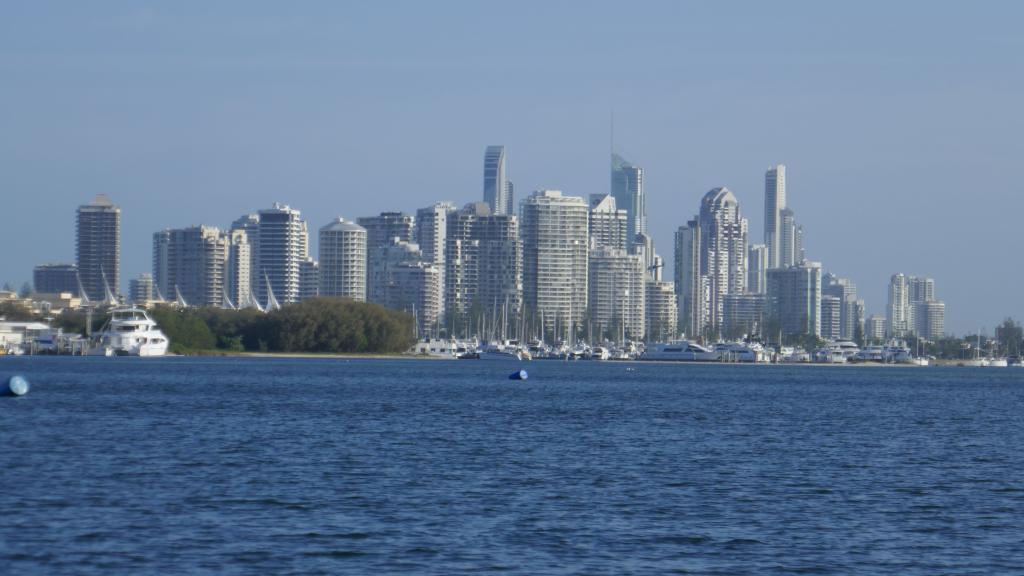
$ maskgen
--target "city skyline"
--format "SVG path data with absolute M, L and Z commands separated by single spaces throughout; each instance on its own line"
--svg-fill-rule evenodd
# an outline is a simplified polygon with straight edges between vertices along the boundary
M 12 80 L 0 103 L 12 113 L 1 136 L 4 203 L 20 217 L 4 225 L 3 242 L 32 238 L 0 261 L 0 281 L 29 281 L 35 264 L 74 261 L 74 231 L 67 228 L 75 207 L 104 192 L 122 209 L 121 285 L 150 268 L 152 233 L 202 224 L 224 228 L 241 213 L 283 202 L 300 209 L 314 231 L 339 214 L 351 218 L 395 209 L 409 212 L 443 199 L 458 206 L 480 199 L 480 156 L 485 146 L 501 142 L 513 162 L 518 199 L 545 187 L 583 198 L 608 192 L 609 111 L 615 109 L 615 151 L 642 168 L 649 229 L 663 258 L 671 254 L 672 236 L 708 189 L 724 185 L 736 194 L 750 223 L 749 241 L 762 241 L 764 171 L 779 162 L 787 166 L 787 202 L 806 231 L 808 258 L 855 282 L 871 316 L 885 312 L 889 276 L 896 273 L 934 277 L 949 308 L 945 327 L 956 334 L 994 326 L 1006 316 L 1024 316 L 1013 289 L 1024 280 L 1024 272 L 1002 261 L 1024 203 L 1013 167 L 1023 151 L 1018 137 L 1021 35 L 1009 24 L 1022 9 L 1010 3 L 965 9 L 928 5 L 927 26 L 919 26 L 920 10 L 899 5 L 878 21 L 868 8 L 839 10 L 813 6 L 724 8 L 646 3 L 644 36 L 630 43 L 615 39 L 613 22 L 598 5 L 581 15 L 569 5 L 547 6 L 544 20 L 513 10 L 497 22 L 497 54 L 469 54 L 461 47 L 484 39 L 474 24 L 492 13 L 484 7 L 406 7 L 380 39 L 363 36 L 361 23 L 385 18 L 379 7 L 350 11 L 324 6 L 281 23 L 259 6 L 244 11 L 146 6 L 127 11 L 101 3 L 57 12 L 36 6 L 11 7 L 0 25 L 0 65 Z M 1001 210 L 971 201 L 977 189 L 993 193 Z M 424 36 L 417 28 L 424 19 L 438 22 L 443 33 Z M 514 39 L 542 35 L 557 41 L 523 44 Z M 727 49 L 714 40 L 721 31 L 732 32 Z M 579 16 L 589 25 L 578 31 L 565 27 Z M 980 278 L 985 278 L 985 298 L 977 298 Z

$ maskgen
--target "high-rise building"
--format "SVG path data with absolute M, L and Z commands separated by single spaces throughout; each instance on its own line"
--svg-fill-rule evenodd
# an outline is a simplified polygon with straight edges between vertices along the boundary
M 942 301 L 932 300 L 914 303 L 915 317 L 915 331 L 918 336 L 927 340 L 934 341 L 943 337 L 945 332 L 944 327 L 945 305 Z
M 255 297 L 257 290 L 257 282 L 265 282 L 259 271 L 259 213 L 250 213 L 242 216 L 233 222 L 230 230 L 231 234 L 242 232 L 248 245 L 249 259 L 248 272 L 250 282 L 247 294 L 239 289 L 233 291 L 239 299 L 234 302 L 241 307 L 248 307 L 256 303 Z
M 633 240 L 632 248 L 633 253 L 638 255 L 642 258 L 648 279 L 656 281 L 661 281 L 660 274 L 661 273 L 662 261 L 656 252 L 653 237 L 645 233 L 639 233 Z
M 371 252 L 377 248 L 391 245 L 396 237 L 401 242 L 414 243 L 415 218 L 402 212 L 383 212 L 376 216 L 358 217 L 356 222 L 367 231 L 367 249 Z
M 770 269 L 767 273 L 767 287 L 768 317 L 776 321 L 781 332 L 785 336 L 812 335 L 821 337 L 821 264 L 814 262 L 805 262 L 799 265 L 783 268 Z
M 768 253 L 767 246 L 762 244 L 756 244 L 749 247 L 748 254 L 747 291 L 756 294 L 764 294 L 766 290 L 766 272 L 768 268 Z
M 804 230 L 802 225 L 796 225 L 794 222 L 793 245 L 794 263 L 798 264 L 806 260 L 805 248 L 804 247 Z
M 80 206 L 77 211 L 77 237 L 76 250 L 78 274 L 87 299 L 95 301 L 102 301 L 108 298 L 107 290 L 115 294 L 120 290 L 120 233 L 121 211 L 105 194 L 99 194 L 88 204 Z
M 512 200 L 511 195 L 512 189 L 506 173 L 506 156 L 504 146 L 493 145 L 486 148 L 484 159 L 484 171 L 483 200 L 489 205 L 492 214 L 512 214 Z
M 678 228 L 675 234 L 675 285 L 679 315 L 678 328 L 691 338 L 697 338 L 703 335 L 707 320 L 707 278 L 701 271 L 701 230 L 698 219 L 694 218 L 685 225 Z
M 858 327 L 863 332 L 863 313 L 862 309 L 863 303 L 857 299 L 856 285 L 849 278 L 842 278 L 831 273 L 823 275 L 822 284 L 822 296 L 831 296 L 839 299 L 840 313 L 839 339 L 852 340 L 857 336 Z
M 300 264 L 299 302 L 315 298 L 320 295 L 319 279 L 320 275 L 320 269 L 319 262 L 310 257 L 306 257 Z
M 226 296 L 232 305 L 243 308 L 254 307 L 255 300 L 252 295 L 252 249 L 247 231 L 243 228 L 232 228 L 228 233 L 229 244 L 225 283 L 226 287 Z
M 866 320 L 865 339 L 869 342 L 882 342 L 885 338 L 888 327 L 888 321 L 886 317 L 877 315 L 872 315 Z
M 320 295 L 325 296 L 350 298 L 357 301 L 366 301 L 367 266 L 367 232 L 363 227 L 339 217 L 319 230 Z
M 392 238 L 391 243 L 385 246 L 379 246 L 368 253 L 368 261 L 375 261 L 377 265 L 373 266 L 371 274 L 367 284 L 367 301 L 387 306 L 395 298 L 388 292 L 394 280 L 392 274 L 393 269 L 400 264 L 407 263 L 413 264 L 422 262 L 422 252 L 416 244 Z M 401 306 L 395 307 L 402 310 Z
M 780 213 L 780 226 L 778 234 L 779 243 L 780 263 L 778 267 L 787 267 L 799 264 L 797 248 L 797 227 L 794 212 L 788 208 L 784 208 Z
M 645 306 L 646 316 L 647 341 L 654 342 L 668 342 L 678 337 L 678 310 L 674 285 L 670 282 L 649 280 L 645 282 L 646 290 Z
M 763 331 L 766 311 L 766 294 L 752 293 L 744 294 L 728 294 L 723 297 L 723 334 L 729 338 L 736 339 L 746 336 L 759 334 Z
M 168 229 L 155 233 L 153 237 L 153 281 L 165 297 L 183 299 L 189 306 L 222 306 L 225 289 L 225 272 L 228 259 L 229 239 L 215 227 L 203 226 L 194 226 L 182 229 Z
M 439 265 L 443 265 L 445 258 L 446 233 L 448 216 L 456 210 L 455 206 L 449 202 L 440 202 L 428 207 L 417 210 L 414 224 L 413 241 L 419 245 L 422 252 L 423 261 Z
M 147 306 L 156 299 L 155 294 L 153 276 L 149 273 L 141 273 L 135 278 L 130 280 L 129 285 L 129 295 L 132 303 L 139 306 Z
M 428 207 L 417 210 L 414 227 L 414 240 L 421 248 L 423 261 L 435 264 L 441 272 L 441 280 L 438 287 L 439 291 L 438 298 L 441 302 L 442 307 L 441 314 L 444 315 L 444 293 L 445 253 L 447 238 L 447 222 L 449 215 L 455 212 L 455 206 L 449 202 L 440 202 Z
M 396 239 L 400 242 L 415 243 L 415 220 L 413 216 L 400 212 L 383 212 L 376 216 L 358 217 L 355 221 L 367 231 L 367 278 L 368 282 L 374 277 L 378 263 L 372 256 L 378 248 L 392 245 Z M 367 286 L 367 298 L 370 299 L 371 288 Z
M 909 328 L 917 335 L 928 340 L 936 340 L 944 335 L 944 316 L 945 308 L 944 303 L 936 300 L 934 282 L 932 278 L 910 276 L 906 278 L 907 305 L 907 321 Z
M 590 195 L 590 249 L 607 248 L 622 250 L 628 250 L 629 246 L 627 241 L 628 227 L 628 216 L 625 210 L 618 208 L 615 198 L 611 195 Z
M 887 314 L 888 323 L 885 336 L 896 338 L 902 337 L 909 333 L 912 327 L 909 299 L 908 277 L 901 273 L 891 276 L 888 291 Z
M 611 194 L 615 198 L 618 208 L 623 209 L 627 212 L 627 242 L 633 242 L 637 234 L 646 234 L 647 230 L 646 200 L 644 190 L 643 170 L 627 161 L 617 154 L 612 154 L 611 161 Z
M 422 261 L 422 253 L 417 245 L 393 238 L 390 245 L 377 247 L 369 256 L 379 264 L 373 267 L 373 276 L 368 283 L 368 300 L 386 307 L 407 312 L 415 316 L 419 333 L 423 335 L 436 335 L 439 328 L 439 315 L 441 306 L 438 296 L 440 292 L 437 285 L 440 281 L 440 270 L 435 264 Z
M 445 283 L 445 297 L 446 327 L 452 334 L 466 336 L 473 335 L 477 323 L 472 314 L 483 315 L 489 326 L 500 323 L 494 331 L 496 337 L 511 334 L 523 307 L 522 245 L 519 235 L 519 222 L 517 217 L 507 214 L 493 215 L 485 202 L 475 202 L 467 205 L 450 216 L 447 232 Z
M 595 337 L 620 340 L 624 332 L 625 339 L 640 339 L 645 337 L 647 331 L 645 326 L 646 274 L 641 256 L 620 249 L 604 247 L 589 251 L 589 277 L 588 286 L 589 320 Z
M 258 237 L 259 243 L 256 273 L 257 277 L 253 281 L 257 297 L 261 304 L 266 307 L 271 303 L 268 287 L 272 290 L 275 301 L 281 304 L 295 303 L 300 300 L 302 267 L 308 256 L 308 228 L 299 211 L 279 203 L 275 203 L 272 208 L 259 211 Z
M 835 341 L 841 339 L 841 320 L 842 302 L 841 298 L 835 296 L 822 294 L 821 299 L 821 338 Z
M 786 185 L 785 166 L 780 164 L 767 170 L 765 177 L 764 240 L 768 256 L 766 268 L 776 268 L 784 266 L 782 254 L 781 229 L 782 231 L 781 212 L 786 206 Z
M 727 294 L 738 294 L 746 292 L 747 220 L 741 217 L 739 204 L 733 193 L 725 187 L 712 189 L 703 197 L 699 217 L 701 246 L 700 255 L 701 274 L 706 276 L 709 284 L 708 325 L 713 329 L 721 328 L 723 319 L 723 296 Z
M 479 216 L 474 223 L 471 238 L 476 243 L 477 255 L 475 276 L 478 284 L 475 290 L 475 297 L 480 309 L 487 312 L 493 323 L 498 322 L 496 335 L 502 339 L 511 337 L 523 308 L 522 243 L 520 239 L 518 217 L 509 214 Z
M 910 303 L 916 303 L 929 302 L 935 300 L 935 292 L 934 281 L 932 278 L 911 276 L 907 278 L 908 298 Z
M 76 264 L 64 263 L 54 263 L 52 264 L 44 264 L 36 266 L 33 271 L 33 285 L 36 292 L 43 294 L 51 294 L 70 293 L 77 296 L 79 291 L 78 282 L 78 270 Z
M 545 332 L 556 336 L 567 335 L 574 339 L 576 329 L 581 326 L 587 308 L 588 282 L 588 207 L 583 198 L 563 196 L 560 191 L 542 190 L 534 193 L 522 203 L 521 236 L 523 240 L 523 258 L 524 298 L 526 307 L 543 319 Z M 558 333 L 553 332 L 557 325 Z
M 477 219 L 491 214 L 490 206 L 485 202 L 476 202 L 468 204 L 451 215 L 447 221 L 447 231 L 445 273 L 445 302 L 446 326 L 451 333 L 466 336 L 470 335 L 474 324 L 469 316 L 472 306 L 477 300 L 476 296 L 479 288 L 479 240 L 474 232 Z

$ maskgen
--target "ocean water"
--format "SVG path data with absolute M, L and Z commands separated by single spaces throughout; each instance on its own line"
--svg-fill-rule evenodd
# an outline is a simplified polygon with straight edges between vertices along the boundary
M 508 381 L 513 363 L 367 360 L 50 358 L 0 358 L 0 379 L 22 372 L 34 385 L 28 396 L 0 400 L 0 574 L 392 574 L 1024 574 L 1024 369 L 664 365 L 540 361 L 527 364 L 529 381 Z

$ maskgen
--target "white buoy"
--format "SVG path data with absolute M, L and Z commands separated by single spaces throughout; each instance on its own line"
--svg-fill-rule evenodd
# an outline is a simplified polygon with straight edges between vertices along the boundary
M 30 386 L 27 379 L 20 375 L 16 375 L 9 378 L 5 385 L 0 390 L 0 395 L 7 396 L 22 396 L 28 393 Z
M 509 375 L 509 380 L 525 380 L 529 377 L 526 370 L 519 370 Z

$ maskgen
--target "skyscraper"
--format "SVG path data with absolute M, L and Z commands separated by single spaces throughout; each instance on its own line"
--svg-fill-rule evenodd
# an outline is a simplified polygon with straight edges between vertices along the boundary
M 609 248 L 623 250 L 629 250 L 627 239 L 628 229 L 628 219 L 627 212 L 619 208 L 614 197 L 610 195 L 590 195 L 590 249 Z
M 795 214 L 790 208 L 785 208 L 780 211 L 779 226 L 777 236 L 779 247 L 779 255 L 780 259 L 778 265 L 773 267 L 787 267 L 799 264 L 797 248 L 797 226 L 795 222 Z
M 373 275 L 368 282 L 368 301 L 393 309 L 406 311 L 416 316 L 418 333 L 432 336 L 436 334 L 439 323 L 440 302 L 439 297 L 440 269 L 432 263 L 424 262 L 418 245 L 392 238 L 390 245 L 377 247 L 368 257 L 378 263 L 373 268 Z
M 653 342 L 667 342 L 678 337 L 678 309 L 673 283 L 660 281 L 648 280 L 645 282 L 646 294 L 644 305 L 646 313 L 645 325 L 647 332 L 647 340 Z
M 318 297 L 320 294 L 319 280 L 320 276 L 320 269 L 319 262 L 308 256 L 300 263 L 299 301 L 304 301 Z
M 214 227 L 204 226 L 196 226 L 182 229 L 168 229 L 155 233 L 153 237 L 153 282 L 167 298 L 176 298 L 179 294 L 189 306 L 221 306 L 225 290 L 225 274 L 228 257 L 229 241 L 227 236 Z
M 370 252 L 382 246 L 389 246 L 396 237 L 400 242 L 414 243 L 415 220 L 413 216 L 400 212 L 383 212 L 376 216 L 358 217 L 356 223 L 364 228 L 367 232 L 367 250 Z
M 922 338 L 932 341 L 938 340 L 944 336 L 944 326 L 945 306 L 944 302 L 935 300 L 920 302 L 914 305 L 915 323 L 915 332 Z
M 350 298 L 357 301 L 366 301 L 366 273 L 367 257 L 366 244 L 367 232 L 363 227 L 339 217 L 319 230 L 320 295 L 325 296 Z
M 623 330 L 626 339 L 642 339 L 646 334 L 646 312 L 645 308 L 646 290 L 646 272 L 641 255 L 631 254 L 621 249 L 603 247 L 589 251 L 589 276 L 588 287 L 589 319 L 595 337 L 619 340 Z
M 523 307 L 522 243 L 519 236 L 519 222 L 516 216 L 508 214 L 482 216 L 476 219 L 472 231 L 472 239 L 476 244 L 477 253 L 475 274 L 477 283 L 475 297 L 482 310 L 500 323 L 496 327 L 497 336 L 504 338 L 511 337 Z
M 225 279 L 227 297 L 234 306 L 243 308 L 254 307 L 255 302 L 252 296 L 252 248 L 247 231 L 241 228 L 237 229 L 232 228 L 228 233 L 229 244 L 228 249 L 228 258 Z
M 270 302 L 268 288 L 268 281 L 275 300 L 282 304 L 299 302 L 301 293 L 301 268 L 308 255 L 308 231 L 306 222 L 302 220 L 300 211 L 283 204 L 275 203 L 272 208 L 259 211 L 258 237 L 259 241 L 257 275 L 253 282 L 256 288 L 257 299 L 266 307 Z
M 449 202 L 440 202 L 428 207 L 417 210 L 414 226 L 414 240 L 421 248 L 423 261 L 431 263 L 437 266 L 441 273 L 441 278 L 438 284 L 438 298 L 442 304 L 441 314 L 444 314 L 445 262 L 445 254 L 447 239 L 447 222 L 449 215 L 455 212 L 455 206 Z
M 512 202 L 511 195 L 512 190 L 506 174 L 506 156 L 504 146 L 493 145 L 486 148 L 484 159 L 484 171 L 483 200 L 489 205 L 492 214 L 507 214 L 512 212 L 511 207 Z
M 627 210 L 627 242 L 632 243 L 637 234 L 647 234 L 647 219 L 643 172 L 641 168 L 630 163 L 617 154 L 612 154 L 611 161 L 611 194 L 615 198 L 618 208 Z
M 762 294 L 766 292 L 766 272 L 768 268 L 768 251 L 766 245 L 760 244 L 750 245 L 748 252 L 748 266 L 747 291 L 751 293 Z
M 733 193 L 725 187 L 711 189 L 702 199 L 699 221 L 701 232 L 700 258 L 701 274 L 707 277 L 709 286 L 708 305 L 709 314 L 708 325 L 714 329 L 720 328 L 723 320 L 723 296 L 727 294 L 738 294 L 746 292 L 747 220 L 741 217 L 739 204 Z
M 858 328 L 863 329 L 860 324 L 863 320 L 860 307 L 863 303 L 857 299 L 857 292 L 856 287 L 850 279 L 839 277 L 831 273 L 823 275 L 822 284 L 822 295 L 838 298 L 840 307 L 839 327 L 839 338 L 846 340 L 853 340 L 857 335 Z
M 691 338 L 698 338 L 703 334 L 707 319 L 707 277 L 701 273 L 701 230 L 698 219 L 694 218 L 675 232 L 675 285 L 679 315 L 678 328 Z
M 446 227 L 445 296 L 446 327 L 454 334 L 468 336 L 473 325 L 469 316 L 471 308 L 476 299 L 479 286 L 479 240 L 476 236 L 475 226 L 477 219 L 491 215 L 490 206 L 485 202 L 476 202 L 468 204 L 448 217 Z
M 901 272 L 891 277 L 888 289 L 887 316 L 886 336 L 893 338 L 904 337 L 912 329 L 908 284 L 908 278 Z
M 236 272 L 241 273 L 240 264 L 233 265 L 229 270 L 229 283 L 232 287 L 231 296 L 235 304 L 241 307 L 254 307 L 256 303 L 255 296 L 257 292 L 257 282 L 265 282 L 259 271 L 259 213 L 252 213 L 244 215 L 233 222 L 230 230 L 232 243 L 240 242 L 237 233 L 244 234 L 245 242 L 248 246 L 249 262 L 247 272 L 249 280 L 248 290 L 244 292 L 242 287 L 230 283 L 236 280 L 244 281 L 238 277 L 231 278 L 231 274 Z
M 821 337 L 830 340 L 839 340 L 841 337 L 841 317 L 842 303 L 841 298 L 835 296 L 822 294 L 821 299 Z
M 763 331 L 766 311 L 766 295 L 757 293 L 747 293 L 743 294 L 728 294 L 723 297 L 723 336 L 732 339 L 754 334 L 759 334 Z
M 786 185 L 785 166 L 780 164 L 767 170 L 765 177 L 764 241 L 768 255 L 767 268 L 775 268 L 784 266 L 782 254 L 780 233 L 782 225 L 781 220 L 781 212 L 786 206 Z
M 767 293 L 768 317 L 777 321 L 779 329 L 784 336 L 795 336 L 806 335 L 821 336 L 821 264 L 816 262 L 806 262 L 801 265 L 767 270 Z
M 77 211 L 77 236 L 76 251 L 78 272 L 82 287 L 90 300 L 99 301 L 106 299 L 108 289 L 115 294 L 120 290 L 120 223 L 121 211 L 105 194 L 99 194 L 88 204 L 80 206 Z
M 558 337 L 575 338 L 575 331 L 581 324 L 587 310 L 588 258 L 588 205 L 581 197 L 564 197 L 560 191 L 540 190 L 531 195 L 522 205 L 522 219 L 524 298 L 526 306 L 543 319 L 545 332 Z

